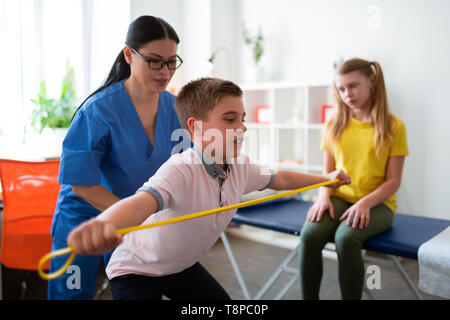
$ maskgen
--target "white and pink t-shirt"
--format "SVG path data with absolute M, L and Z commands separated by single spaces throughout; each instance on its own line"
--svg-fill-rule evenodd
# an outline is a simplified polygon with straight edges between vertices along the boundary
M 252 163 L 245 154 L 233 159 L 225 172 L 209 158 L 198 149 L 194 147 L 180 154 L 173 155 L 137 192 L 148 192 L 154 195 L 158 202 L 158 211 L 147 218 L 142 224 L 151 223 L 232 204 L 239 203 L 242 195 L 257 190 L 262 190 L 270 186 L 275 176 L 271 170 Z M 127 274 L 137 274 L 151 276 L 162 276 L 180 272 L 188 268 L 201 259 L 204 254 L 212 247 L 231 220 L 237 209 L 212 215 L 176 223 L 138 231 L 125 235 L 123 241 L 114 251 L 106 269 L 108 279 Z

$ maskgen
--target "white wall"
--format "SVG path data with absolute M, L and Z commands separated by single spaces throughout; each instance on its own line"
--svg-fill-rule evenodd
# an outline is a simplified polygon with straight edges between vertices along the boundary
M 450 211 L 445 201 L 450 179 L 450 150 L 449 146 L 450 130 L 448 123 L 450 116 L 450 40 L 450 0 L 319 0 L 233 0 L 224 2 L 219 0 L 202 0 L 211 2 L 211 14 L 205 17 L 203 27 L 210 25 L 212 31 L 196 34 L 195 43 L 203 41 L 210 44 L 213 51 L 221 46 L 226 46 L 229 53 L 229 60 L 218 65 L 214 74 L 242 82 L 246 73 L 250 72 L 252 64 L 248 48 L 242 44 L 241 27 L 243 21 L 254 32 L 260 24 L 266 37 L 265 46 L 266 51 L 261 61 L 264 68 L 266 80 L 327 82 L 332 80 L 333 72 L 332 63 L 340 57 L 346 59 L 356 56 L 380 62 L 384 72 L 392 111 L 406 123 L 410 153 L 406 160 L 402 185 L 398 193 L 398 211 L 410 214 L 450 219 Z M 132 15 L 157 13 L 174 25 L 182 40 L 180 47 L 192 45 L 186 39 L 193 41 L 193 36 L 184 33 L 186 15 L 183 9 L 191 0 L 150 1 L 132 0 Z M 200 46 L 202 55 L 208 50 Z M 194 18 L 201 20 L 202 16 L 198 15 Z M 169 5 L 173 10 L 165 10 Z
M 450 211 L 445 201 L 449 188 L 447 183 L 450 179 L 450 152 L 449 148 L 450 128 L 447 121 L 450 117 L 450 58 L 450 1 L 444 0 L 350 0 L 338 1 L 331 0 L 311 1 L 272 0 L 263 2 L 256 0 L 242 0 L 239 12 L 248 25 L 262 26 L 267 39 L 266 44 L 267 51 L 264 60 L 266 71 L 272 80 L 326 81 L 332 78 L 332 63 L 341 56 L 345 59 L 356 56 L 379 61 L 383 68 L 392 111 L 406 123 L 410 153 L 406 160 L 402 185 L 398 193 L 399 212 L 450 219 Z M 377 19 L 372 6 L 379 11 L 379 26 L 373 23 Z
M 211 38 L 211 52 L 215 53 L 214 64 L 213 75 L 221 78 L 225 78 L 234 81 L 238 81 L 239 80 L 237 76 L 239 66 L 236 62 L 240 61 L 241 57 L 238 48 L 242 41 L 240 35 L 241 27 L 238 21 L 242 20 L 239 18 L 240 10 L 240 0 L 211 0 Z

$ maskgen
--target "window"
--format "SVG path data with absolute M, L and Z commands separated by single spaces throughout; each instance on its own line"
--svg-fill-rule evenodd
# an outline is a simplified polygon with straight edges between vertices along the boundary
M 29 117 L 35 105 L 29 100 L 37 96 L 40 81 L 45 81 L 48 96 L 58 97 L 67 62 L 74 66 L 78 99 L 81 103 L 87 95 L 100 86 L 110 69 L 117 55 L 123 46 L 130 19 L 130 0 L 0 0 L 0 40 L 7 50 L 0 50 L 0 69 L 2 73 L 0 84 L 2 99 L 0 103 L 0 148 L 8 144 L 26 144 L 27 136 L 33 131 L 29 125 Z
M 5 49 L 0 50 L 0 70 L 2 70 L 2 75 L 0 78 L 1 97 L 0 108 L 0 143 L 5 141 L 20 142 L 23 135 L 23 87 L 22 81 L 23 77 L 22 44 L 21 37 L 22 32 L 21 27 L 21 14 L 22 16 L 20 1 L 14 1 L 0 0 L 0 41 Z

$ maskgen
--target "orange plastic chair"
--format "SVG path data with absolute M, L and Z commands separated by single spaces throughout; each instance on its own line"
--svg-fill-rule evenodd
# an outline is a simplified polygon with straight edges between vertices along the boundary
M 54 212 L 60 187 L 57 181 L 60 160 L 54 160 L 39 162 L 34 162 L 0 159 L 0 174 L 3 196 L 3 217 L 1 239 L 1 252 L 0 259 L 2 264 L 9 268 L 25 270 L 36 270 L 40 258 L 51 250 L 52 242 L 50 231 Z M 49 264 L 44 267 L 48 270 Z

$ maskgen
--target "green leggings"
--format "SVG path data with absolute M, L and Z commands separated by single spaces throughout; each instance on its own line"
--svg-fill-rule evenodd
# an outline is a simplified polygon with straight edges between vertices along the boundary
M 331 220 L 328 211 L 323 214 L 322 219 L 318 222 L 305 221 L 300 235 L 299 254 L 300 285 L 303 299 L 308 300 L 319 299 L 320 284 L 321 282 L 323 269 L 322 264 L 322 250 L 327 242 L 335 242 L 338 259 L 338 273 L 342 299 L 361 299 L 365 276 L 364 263 L 361 252 L 362 246 L 365 241 L 371 237 L 388 229 L 392 224 L 394 216 L 392 210 L 383 204 L 381 204 L 371 209 L 370 216 L 370 221 L 368 227 L 361 229 L 358 228 L 354 229 L 346 224 L 347 219 L 340 221 L 339 219 L 343 214 L 352 204 L 332 196 L 331 199 L 334 209 L 335 218 Z

